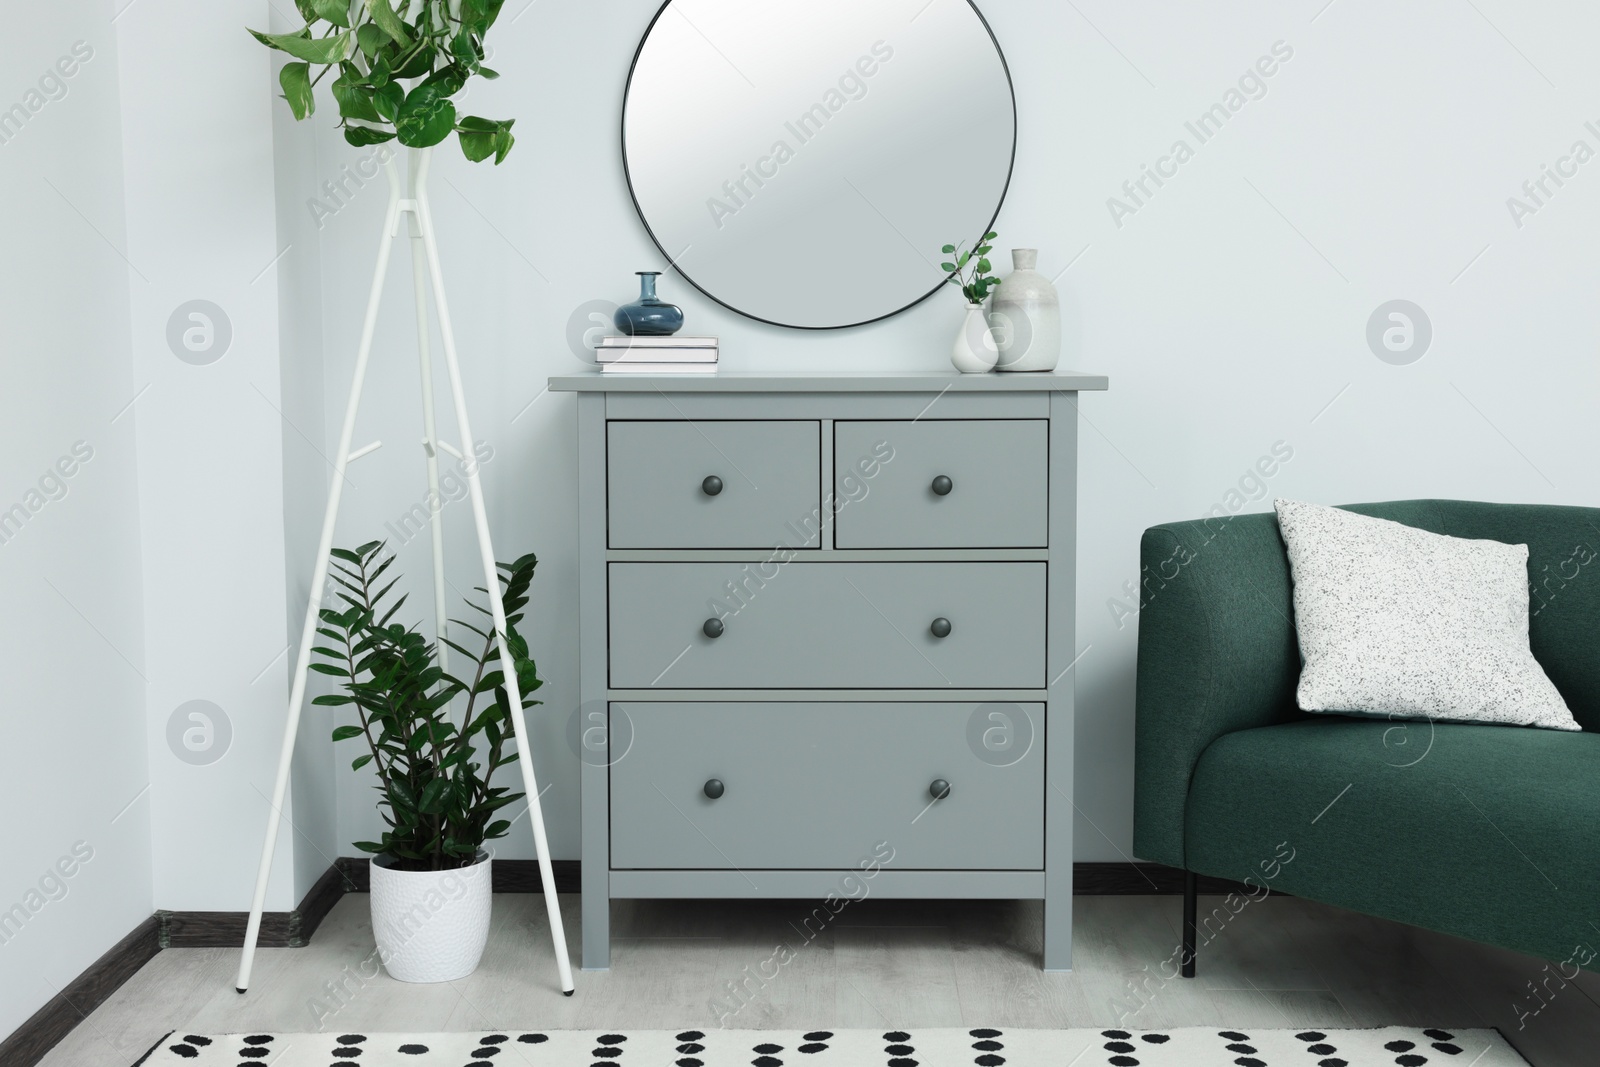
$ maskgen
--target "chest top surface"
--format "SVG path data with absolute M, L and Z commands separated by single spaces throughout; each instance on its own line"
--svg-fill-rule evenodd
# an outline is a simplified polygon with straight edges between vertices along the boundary
M 882 371 L 810 373 L 782 371 L 721 371 L 711 374 L 606 374 L 597 370 L 550 378 L 550 390 L 560 392 L 649 393 L 771 393 L 858 393 L 869 392 L 912 393 L 942 392 L 979 393 L 1039 393 L 1107 390 L 1108 377 L 1069 370 L 1050 372 L 966 374 L 946 372 Z

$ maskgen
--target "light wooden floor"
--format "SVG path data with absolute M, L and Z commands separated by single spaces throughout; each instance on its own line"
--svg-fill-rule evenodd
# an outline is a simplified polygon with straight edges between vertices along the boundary
M 1177 945 L 1180 897 L 1077 897 L 1074 970 L 1070 975 L 1039 972 L 1040 908 L 1033 902 L 907 902 L 868 900 L 848 906 L 810 943 L 794 929 L 814 905 L 800 902 L 620 902 L 614 906 L 613 969 L 578 973 L 575 997 L 558 993 L 541 897 L 530 895 L 497 896 L 490 944 L 479 970 L 467 979 L 442 986 L 410 986 L 373 973 L 367 896 L 351 894 L 338 903 L 307 948 L 262 950 L 249 994 L 233 991 L 236 949 L 164 950 L 46 1057 L 45 1067 L 126 1067 L 171 1028 L 195 1032 L 411 1031 L 584 1028 L 709 1028 L 718 1024 L 711 1004 L 747 966 L 752 974 L 786 940 L 798 953 L 763 988 L 751 979 L 748 1005 L 726 1021 L 733 1028 L 1023 1027 L 1224 1025 L 1241 1028 L 1404 1025 L 1499 1028 L 1535 1067 L 1587 1067 L 1600 1062 L 1600 976 L 1586 974 L 1563 988 L 1552 980 L 1544 1009 L 1519 1021 L 1517 1004 L 1530 1011 L 1527 982 L 1545 978 L 1542 961 L 1281 896 L 1248 905 L 1199 955 L 1199 979 L 1161 983 L 1160 966 Z M 577 956 L 578 900 L 562 899 Z

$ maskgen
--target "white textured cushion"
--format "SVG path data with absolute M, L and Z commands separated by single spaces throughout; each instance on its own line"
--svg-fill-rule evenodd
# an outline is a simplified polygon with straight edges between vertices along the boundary
M 1279 499 L 1275 503 L 1293 577 L 1293 600 L 1303 665 L 1296 698 L 1303 711 L 1449 721 L 1527 725 L 1564 730 L 1581 729 L 1529 648 L 1528 546 L 1451 537 L 1335 508 Z

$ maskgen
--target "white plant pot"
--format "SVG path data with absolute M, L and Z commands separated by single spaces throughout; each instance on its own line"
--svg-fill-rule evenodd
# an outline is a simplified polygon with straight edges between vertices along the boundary
M 465 977 L 476 969 L 487 941 L 492 901 L 491 859 L 481 852 L 479 861 L 470 867 L 434 872 L 402 871 L 386 865 L 386 857 L 375 857 L 370 866 L 371 913 L 374 936 L 383 966 L 395 980 L 413 983 L 447 982 Z
M 968 303 L 966 316 L 952 347 L 952 363 L 957 371 L 964 373 L 985 373 L 993 369 L 998 357 L 998 351 L 983 305 Z
M 990 317 L 998 348 L 997 371 L 1052 371 L 1058 363 L 1061 346 L 1061 316 L 1058 294 L 1048 278 L 1036 271 L 1037 249 L 1012 249 L 1014 271 L 1001 281 L 991 302 Z

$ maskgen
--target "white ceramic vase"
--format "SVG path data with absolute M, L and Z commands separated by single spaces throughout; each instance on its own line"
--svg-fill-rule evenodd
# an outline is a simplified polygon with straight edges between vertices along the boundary
M 437 872 L 402 871 L 387 865 L 386 857 L 375 857 L 370 866 L 371 915 L 374 934 L 382 965 L 395 980 L 413 983 L 447 982 L 465 977 L 476 969 L 487 941 L 492 900 L 491 858 L 480 852 L 478 862 L 469 867 Z
M 983 305 L 968 303 L 966 317 L 952 347 L 952 362 L 956 370 L 965 373 L 986 373 L 994 368 L 998 357 L 998 350 Z
M 1001 281 L 991 302 L 990 319 L 998 350 L 995 370 L 1001 371 L 1051 371 L 1057 366 L 1061 345 L 1061 320 L 1059 296 L 1050 280 L 1036 270 L 1037 249 L 1012 249 L 1014 271 Z

